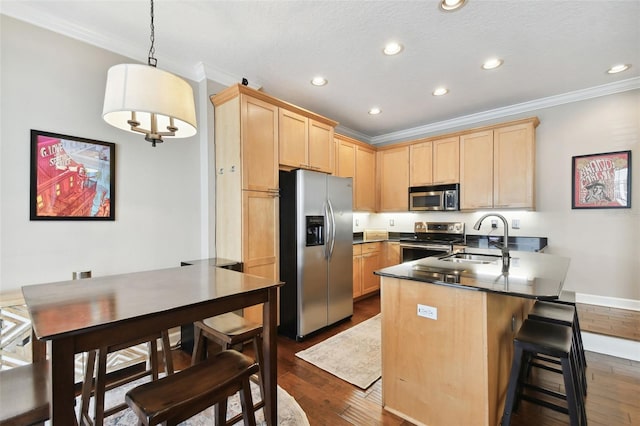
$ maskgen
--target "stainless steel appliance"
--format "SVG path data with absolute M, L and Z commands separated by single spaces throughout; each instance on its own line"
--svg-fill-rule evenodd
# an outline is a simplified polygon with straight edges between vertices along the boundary
M 414 211 L 448 211 L 459 210 L 459 184 L 449 184 L 445 185 L 409 187 L 409 210 Z
M 466 244 L 465 224 L 462 222 L 415 222 L 414 227 L 414 237 L 400 240 L 401 260 L 405 262 L 432 256 L 443 255 L 453 251 L 453 246 L 457 244 Z
M 285 283 L 280 292 L 280 333 L 299 340 L 311 333 L 349 317 L 353 314 L 352 256 L 353 230 L 352 207 L 352 179 L 335 177 L 313 171 L 298 170 L 290 172 L 280 172 L 280 279 Z

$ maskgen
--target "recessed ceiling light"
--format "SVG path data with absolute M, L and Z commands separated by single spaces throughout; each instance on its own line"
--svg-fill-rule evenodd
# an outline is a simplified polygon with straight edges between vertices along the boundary
M 373 108 L 372 108 L 367 112 L 371 115 L 377 115 L 381 113 L 382 112 L 380 108 L 375 107 Z
M 395 55 L 399 53 L 403 50 L 403 46 L 399 43 L 395 42 L 391 42 L 387 44 L 386 44 L 383 50 L 383 53 L 390 56 Z
M 448 93 L 450 91 L 446 88 L 442 87 L 435 89 L 432 94 L 435 96 L 442 96 Z
M 315 77 L 311 80 L 311 84 L 315 86 L 323 86 L 327 84 L 329 82 L 325 78 L 318 76 L 316 77 Z
M 631 66 L 630 64 L 617 64 L 619 65 L 612 66 L 606 73 L 613 74 L 621 72 L 628 70 Z
M 489 59 L 483 63 L 482 68 L 486 70 L 490 70 L 495 69 L 499 67 L 503 64 L 503 60 L 499 58 L 492 58 L 490 59 Z
M 444 11 L 450 12 L 459 9 L 466 4 L 466 0 L 441 0 L 440 4 L 440 8 Z

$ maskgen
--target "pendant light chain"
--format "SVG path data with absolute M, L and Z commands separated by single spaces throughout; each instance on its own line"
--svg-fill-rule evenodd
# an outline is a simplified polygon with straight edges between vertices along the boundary
M 150 27 L 151 31 L 150 39 L 151 43 L 148 59 L 148 65 L 151 66 L 156 67 L 157 63 L 157 59 L 154 57 L 155 51 L 154 43 L 155 41 L 154 15 L 154 4 L 153 0 L 151 0 L 151 7 L 150 11 L 151 19 Z

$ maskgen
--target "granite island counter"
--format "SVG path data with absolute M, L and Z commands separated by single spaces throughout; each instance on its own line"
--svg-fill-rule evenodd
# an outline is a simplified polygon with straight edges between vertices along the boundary
M 381 277 L 383 407 L 388 410 L 416 424 L 433 426 L 458 424 L 499 425 L 503 408 L 513 352 L 513 338 L 535 299 L 554 299 L 560 295 L 569 265 L 569 258 L 539 253 L 511 251 L 511 264 L 508 272 L 502 273 L 502 263 L 499 250 L 466 249 L 463 254 L 474 256 L 427 258 L 382 269 L 375 273 Z

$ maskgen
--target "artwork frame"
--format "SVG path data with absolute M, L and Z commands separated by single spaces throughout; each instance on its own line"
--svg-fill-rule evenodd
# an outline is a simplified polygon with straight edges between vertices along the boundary
M 115 192 L 116 170 L 115 143 L 31 129 L 30 175 L 30 220 L 68 221 L 115 221 Z
M 598 209 L 631 208 L 631 150 L 595 154 L 572 156 L 572 209 Z

